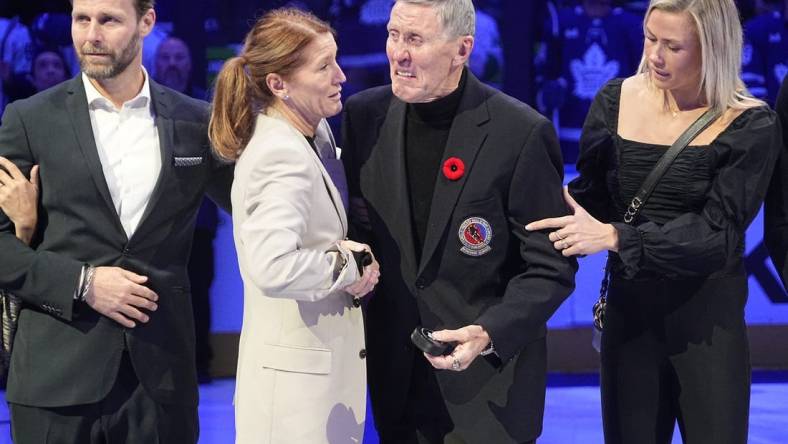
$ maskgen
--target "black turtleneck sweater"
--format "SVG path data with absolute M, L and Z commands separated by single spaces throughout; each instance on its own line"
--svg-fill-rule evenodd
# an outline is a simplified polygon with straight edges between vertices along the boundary
M 456 114 L 466 81 L 466 74 L 464 70 L 457 89 L 445 97 L 426 103 L 408 104 L 405 134 L 405 154 L 407 177 L 409 187 L 410 203 L 417 259 L 421 260 L 421 252 L 426 234 L 435 183 L 442 170 L 443 157 L 452 122 Z

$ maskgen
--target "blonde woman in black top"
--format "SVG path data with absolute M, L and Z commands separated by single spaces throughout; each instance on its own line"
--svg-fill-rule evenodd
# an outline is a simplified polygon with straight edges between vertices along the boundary
M 611 282 L 601 350 L 601 381 L 605 443 L 669 443 L 677 420 L 684 442 L 745 443 L 747 439 L 750 385 L 750 367 L 744 308 L 747 297 L 747 277 L 743 265 L 744 233 L 762 203 L 782 139 L 774 111 L 748 95 L 739 77 L 743 33 L 733 0 L 651 0 L 644 23 L 644 50 L 639 72 L 630 78 L 612 80 L 599 92 L 585 122 L 577 168 L 580 176 L 570 183 L 566 199 L 575 212 L 572 216 L 538 221 L 525 227 L 531 230 L 550 230 L 550 240 L 567 256 L 609 251 L 611 259 Z M 709 107 L 722 114 L 677 157 L 631 226 L 622 222 L 625 208 L 666 149 Z

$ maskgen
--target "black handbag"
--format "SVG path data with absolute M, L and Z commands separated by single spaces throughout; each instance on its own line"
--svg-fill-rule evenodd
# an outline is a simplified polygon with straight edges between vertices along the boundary
M 0 289 L 0 333 L 2 336 L 0 339 L 0 380 L 4 381 L 7 377 L 8 372 L 10 365 L 11 354 L 15 332 L 17 328 L 18 318 L 22 303 L 20 299 L 4 290 Z
M 625 223 L 632 225 L 656 186 L 683 149 L 704 130 L 719 117 L 719 113 L 710 108 L 699 117 L 693 124 L 688 127 L 662 156 L 646 178 L 640 188 L 627 207 L 623 217 Z M 601 284 L 599 296 L 592 309 L 595 332 L 595 349 L 596 347 L 598 334 L 603 331 L 606 307 L 606 300 L 610 279 L 610 255 L 608 254 Z

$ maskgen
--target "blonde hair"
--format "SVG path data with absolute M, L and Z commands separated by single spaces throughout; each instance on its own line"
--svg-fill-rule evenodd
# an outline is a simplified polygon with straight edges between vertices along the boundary
M 269 12 L 257 21 L 246 37 L 243 50 L 239 56 L 229 59 L 220 70 L 216 81 L 208 132 L 214 151 L 225 160 L 235 160 L 252 137 L 256 115 L 267 108 L 275 100 L 266 83 L 266 75 L 273 73 L 286 77 L 302 66 L 306 61 L 302 56 L 303 51 L 318 35 L 335 32 L 330 26 L 310 13 L 294 8 L 281 8 Z
M 723 113 L 729 109 L 743 109 L 762 106 L 766 103 L 754 98 L 750 95 L 740 77 L 743 39 L 739 15 L 733 0 L 651 0 L 644 19 L 644 30 L 651 13 L 655 10 L 678 14 L 685 13 L 692 17 L 701 47 L 701 78 L 698 92 L 704 97 L 709 107 Z M 644 50 L 638 73 L 649 73 L 647 55 Z

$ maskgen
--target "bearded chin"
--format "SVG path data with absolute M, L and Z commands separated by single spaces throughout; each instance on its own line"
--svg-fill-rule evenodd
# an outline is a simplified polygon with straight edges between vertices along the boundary
M 89 63 L 85 57 L 80 57 L 79 60 L 81 69 L 88 77 L 99 80 L 111 79 L 115 77 L 126 70 L 140 50 L 140 40 L 138 35 L 135 35 L 117 56 L 114 54 L 111 55 L 109 65 L 99 65 Z

